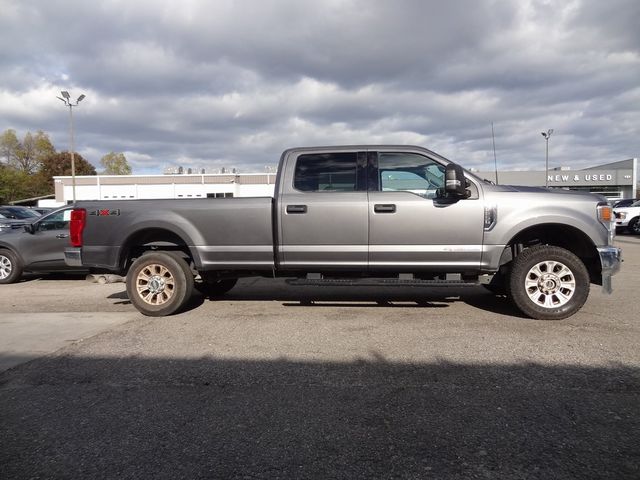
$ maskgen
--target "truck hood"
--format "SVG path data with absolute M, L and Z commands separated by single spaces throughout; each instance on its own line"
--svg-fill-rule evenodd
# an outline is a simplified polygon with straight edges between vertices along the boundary
M 483 185 L 484 191 L 501 192 L 511 192 L 546 195 L 552 198 L 565 197 L 569 196 L 574 198 L 581 197 L 585 200 L 600 201 L 606 201 L 605 197 L 601 195 L 583 191 L 559 189 L 549 189 L 542 187 L 523 186 L 511 185 Z

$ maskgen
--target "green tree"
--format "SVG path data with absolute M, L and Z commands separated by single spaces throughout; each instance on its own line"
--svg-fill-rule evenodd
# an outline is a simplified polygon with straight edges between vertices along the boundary
M 37 193 L 34 194 L 34 187 L 36 182 L 33 182 L 33 178 L 24 172 L 22 172 L 10 167 L 0 166 L 0 204 L 2 204 L 25 198 L 29 198 L 37 195 Z
M 120 153 L 111 152 L 102 157 L 103 158 L 99 161 L 104 168 L 103 174 L 108 175 L 130 175 L 132 171 L 131 167 L 128 163 L 124 154 Z
M 38 175 L 42 181 L 53 190 L 53 176 L 69 176 L 72 174 L 71 169 L 71 156 L 69 152 L 52 153 L 43 159 L 41 163 Z M 75 171 L 75 175 L 97 175 L 95 167 L 86 160 L 78 153 L 74 153 Z
M 0 155 L 5 158 L 5 164 L 11 164 L 11 163 L 21 146 L 14 129 L 8 129 L 0 135 Z

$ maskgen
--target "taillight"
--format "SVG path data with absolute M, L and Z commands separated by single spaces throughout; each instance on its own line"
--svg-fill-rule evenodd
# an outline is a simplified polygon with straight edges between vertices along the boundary
M 74 209 L 71 211 L 70 228 L 70 239 L 72 247 L 82 247 L 83 240 L 82 236 L 83 232 L 86 222 L 86 209 Z

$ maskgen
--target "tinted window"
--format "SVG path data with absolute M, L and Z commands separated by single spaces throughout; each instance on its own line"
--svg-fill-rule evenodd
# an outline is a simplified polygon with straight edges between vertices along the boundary
M 444 187 L 445 167 L 419 154 L 401 153 L 379 153 L 378 160 L 379 182 L 381 191 L 408 191 L 429 198 L 435 197 L 437 189 Z
M 41 220 L 38 224 L 38 230 L 56 230 L 67 229 L 69 225 L 70 215 L 71 210 L 63 210 L 47 216 Z
M 39 214 L 31 210 L 26 208 L 14 207 L 2 207 L 0 210 L 0 214 L 7 218 L 14 219 L 24 219 L 39 218 L 40 216 Z
M 309 154 L 299 156 L 296 165 L 294 176 L 294 187 L 300 191 L 311 192 L 334 192 L 338 191 L 347 192 L 356 190 L 356 181 L 357 153 L 339 153 Z

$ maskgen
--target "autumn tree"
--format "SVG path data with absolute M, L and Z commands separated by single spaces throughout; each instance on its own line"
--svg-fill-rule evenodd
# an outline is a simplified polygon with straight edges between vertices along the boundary
M 59 153 L 54 153 L 44 158 L 41 163 L 38 176 L 53 190 L 53 176 L 69 176 L 72 174 L 71 167 L 71 156 L 69 152 L 61 152 Z M 97 175 L 95 167 L 86 160 L 78 153 L 74 153 L 75 171 L 75 175 Z
M 47 134 L 40 130 L 34 134 L 27 132 L 22 142 L 19 141 L 14 130 L 8 128 L 0 137 L 0 151 L 3 157 L 6 158 L 7 164 L 18 170 L 28 174 L 32 174 L 36 172 L 43 159 L 51 154 L 55 153 L 55 149 Z
M 108 175 L 130 175 L 132 171 L 131 167 L 128 163 L 126 158 L 124 154 L 120 153 L 111 152 L 102 157 L 103 158 L 99 161 L 104 168 L 103 174 Z

